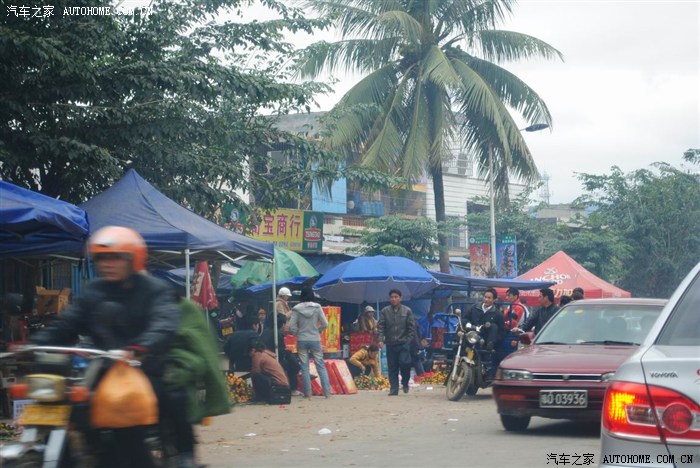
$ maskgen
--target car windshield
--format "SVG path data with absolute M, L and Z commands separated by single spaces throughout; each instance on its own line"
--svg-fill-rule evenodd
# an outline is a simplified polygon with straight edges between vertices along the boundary
M 561 309 L 559 313 L 555 315 L 535 340 L 535 344 L 607 344 L 611 345 L 640 344 L 643 340 L 658 317 L 662 308 L 662 305 L 616 304 L 578 304 L 574 302 Z

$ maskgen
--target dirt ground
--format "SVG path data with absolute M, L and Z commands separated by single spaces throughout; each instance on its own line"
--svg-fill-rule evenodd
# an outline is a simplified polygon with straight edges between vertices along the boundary
M 301 397 L 293 397 L 290 405 L 275 406 L 262 404 L 245 404 L 233 406 L 232 414 L 215 418 L 212 425 L 199 428 L 199 461 L 210 466 L 309 466 L 309 455 L 321 466 L 329 466 L 332 459 L 337 458 L 332 464 L 355 465 L 353 461 L 368 441 L 380 442 L 396 435 L 404 429 L 414 430 L 417 421 L 441 419 L 446 425 L 448 419 L 467 406 L 457 407 L 446 402 L 444 386 L 426 385 L 411 388 L 409 393 L 390 398 L 387 391 L 360 391 L 354 395 L 334 395 L 329 399 L 315 397 L 310 401 Z M 337 462 L 340 455 L 345 462 Z
M 294 396 L 290 405 L 278 406 L 247 404 L 235 406 L 230 414 L 214 418 L 213 425 L 198 428 L 198 462 L 211 467 L 325 467 L 350 466 L 377 467 L 461 467 L 548 466 L 553 453 L 570 454 L 589 454 L 591 461 L 596 460 L 599 449 L 599 423 L 589 424 L 535 418 L 525 433 L 508 433 L 502 427 L 489 389 L 481 390 L 475 397 L 464 397 L 461 401 L 451 402 L 446 399 L 444 386 L 422 385 L 411 388 L 410 393 L 389 397 L 387 391 L 361 391 L 354 395 L 335 395 L 328 400 L 316 396 L 311 401 Z

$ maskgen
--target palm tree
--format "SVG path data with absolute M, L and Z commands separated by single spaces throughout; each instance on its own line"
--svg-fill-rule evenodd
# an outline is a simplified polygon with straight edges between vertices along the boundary
M 342 39 L 335 43 L 319 42 L 303 51 L 300 75 L 312 78 L 325 71 L 343 70 L 363 74 L 364 78 L 348 91 L 332 111 L 326 141 L 331 147 L 362 154 L 362 163 L 416 181 L 427 168 L 432 178 L 435 197 L 436 221 L 440 224 L 445 221 L 442 163 L 449 154 L 449 144 L 456 139 L 476 157 L 480 174 L 486 176 L 489 170 L 489 158 L 493 156 L 496 185 L 501 198 L 507 195 L 509 173 L 528 183 L 538 179 L 538 172 L 531 154 L 510 112 L 518 112 L 528 123 L 543 122 L 551 126 L 551 116 L 543 100 L 520 79 L 495 63 L 539 56 L 549 59 L 562 57 L 559 51 L 536 38 L 519 33 L 494 29 L 512 10 L 514 0 L 302 0 L 304 7 L 334 23 Z M 446 235 L 438 235 L 441 271 L 449 271 L 449 259 L 446 247 Z

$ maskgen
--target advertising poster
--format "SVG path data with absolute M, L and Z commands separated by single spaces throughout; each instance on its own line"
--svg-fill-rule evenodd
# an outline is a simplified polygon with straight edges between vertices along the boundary
M 471 275 L 475 277 L 488 277 L 488 273 L 490 269 L 490 253 L 489 236 L 474 236 L 469 238 L 469 245 L 470 261 Z
M 498 271 L 498 277 L 503 278 L 514 278 L 518 276 L 517 259 L 516 235 L 507 235 L 497 239 L 496 250 L 496 263 Z
M 324 353 L 335 353 L 340 352 L 341 348 L 340 339 L 340 315 L 341 311 L 340 307 L 334 306 L 327 306 L 323 308 L 328 324 L 328 326 L 321 335 L 321 341 Z
M 502 278 L 514 278 L 518 275 L 516 237 L 515 235 L 507 235 L 497 238 L 496 247 L 496 276 Z M 475 277 L 488 277 L 491 269 L 491 257 L 490 240 L 489 236 L 473 236 L 469 238 L 469 246 L 471 270 L 471 275 Z

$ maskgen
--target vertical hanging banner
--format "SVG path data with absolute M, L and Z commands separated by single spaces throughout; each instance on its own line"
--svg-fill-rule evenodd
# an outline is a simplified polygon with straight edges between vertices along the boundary
M 192 282 L 191 291 L 191 299 L 199 304 L 206 310 L 213 310 L 218 308 L 219 304 L 212 284 L 207 261 L 202 261 L 197 264 Z
M 469 245 L 470 261 L 471 275 L 475 277 L 488 277 L 488 273 L 490 269 L 490 262 L 491 256 L 488 236 L 474 236 L 469 238 Z
M 341 348 L 340 343 L 340 315 L 341 311 L 340 307 L 334 306 L 327 306 L 323 308 L 328 324 L 328 326 L 321 335 L 322 346 L 325 353 L 335 353 L 339 352 Z
M 496 244 L 496 276 L 500 278 L 514 278 L 518 275 L 517 270 L 517 256 L 516 235 L 505 235 L 498 238 Z M 469 244 L 471 275 L 475 277 L 488 277 L 491 269 L 491 257 L 490 238 L 487 236 L 474 236 L 469 238 Z
M 516 235 L 505 235 L 497 240 L 496 251 L 496 263 L 498 271 L 498 277 L 503 278 L 513 278 L 518 277 Z

